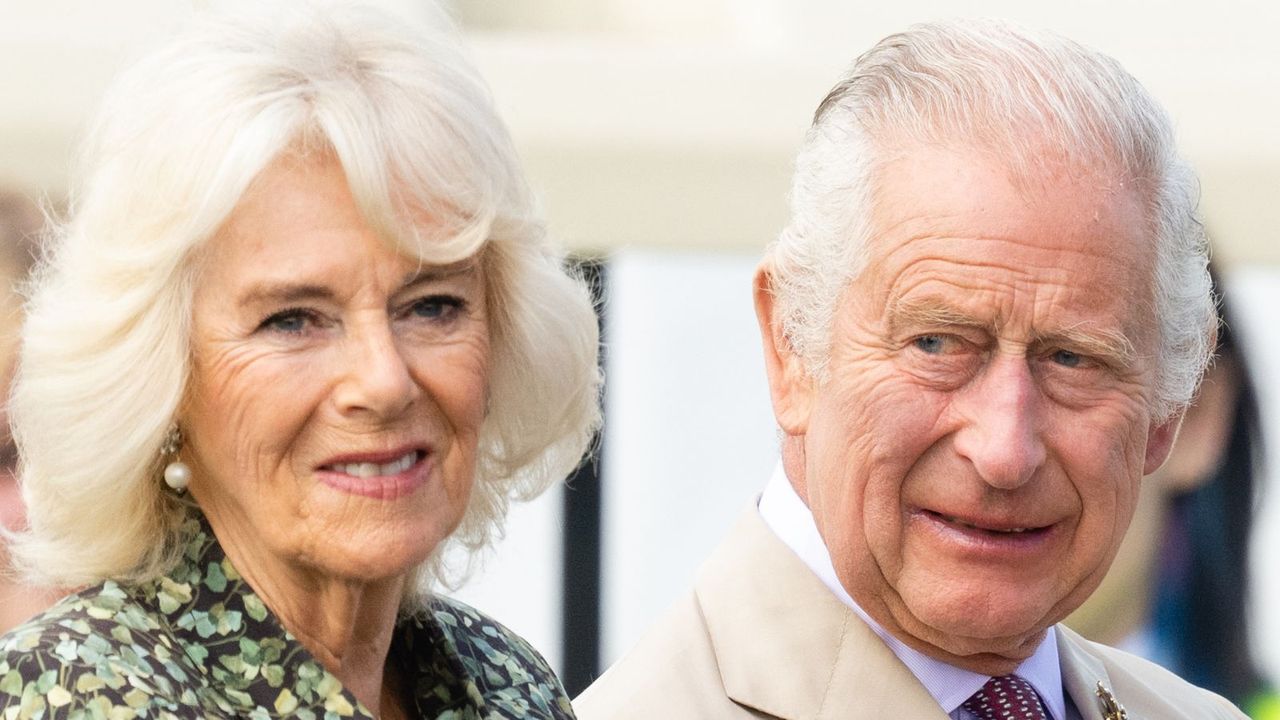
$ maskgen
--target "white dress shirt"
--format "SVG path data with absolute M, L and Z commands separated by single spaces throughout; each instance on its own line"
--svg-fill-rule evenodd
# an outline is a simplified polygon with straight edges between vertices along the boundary
M 758 511 L 766 524 L 815 574 L 839 599 L 861 617 L 918 679 L 953 720 L 977 720 L 960 706 L 984 685 L 990 677 L 958 668 L 923 654 L 892 636 L 867 615 L 850 596 L 838 580 L 829 554 L 808 508 L 796 493 L 779 463 L 759 500 Z M 1022 663 L 1015 672 L 1031 684 L 1044 702 L 1052 720 L 1078 720 L 1079 716 L 1074 707 L 1068 708 L 1063 691 L 1055 633 L 1051 630 L 1031 657 Z

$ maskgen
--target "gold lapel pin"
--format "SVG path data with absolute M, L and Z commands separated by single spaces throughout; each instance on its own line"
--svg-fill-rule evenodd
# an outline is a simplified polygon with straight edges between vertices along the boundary
M 1120 705 L 1111 692 L 1099 681 L 1097 684 L 1096 695 L 1100 700 L 1104 714 L 1104 720 L 1128 720 L 1128 715 L 1124 708 Z

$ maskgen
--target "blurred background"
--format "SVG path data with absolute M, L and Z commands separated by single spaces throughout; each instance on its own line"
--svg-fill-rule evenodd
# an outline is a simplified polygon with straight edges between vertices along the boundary
M 453 0 L 448 3 L 508 123 L 558 239 L 585 261 L 603 296 L 607 420 L 599 454 L 568 485 L 512 512 L 506 539 L 488 554 L 457 594 L 505 622 L 544 651 L 574 693 L 630 646 L 661 610 L 689 587 L 703 558 L 767 479 L 778 454 L 750 301 L 750 277 L 756 258 L 784 223 L 791 160 L 815 107 L 844 66 L 879 38 L 919 21 L 962 15 L 996 15 L 1059 32 L 1118 58 L 1173 115 L 1183 149 L 1202 174 L 1204 212 L 1236 318 L 1233 331 L 1253 367 L 1267 440 L 1280 448 L 1280 337 L 1269 313 L 1280 300 L 1280 7 L 1260 0 L 1082 0 L 1074 3 L 913 1 L 866 3 L 830 0 Z M 73 144 L 110 77 L 210 1 L 118 0 L 112 3 L 0 1 L 0 186 L 56 205 L 64 195 Z M 1274 471 L 1262 487 L 1252 541 L 1251 643 L 1259 663 L 1273 678 L 1280 674 L 1280 567 L 1270 555 L 1280 548 L 1280 505 Z M 411 17 L 425 12 L 412 0 L 382 0 L 382 4 Z

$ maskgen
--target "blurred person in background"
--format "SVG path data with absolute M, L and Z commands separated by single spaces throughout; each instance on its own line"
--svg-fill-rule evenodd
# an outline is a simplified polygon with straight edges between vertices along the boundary
M 31 296 L 11 408 L 30 529 L 16 536 L 12 552 L 25 571 L 66 586 L 88 587 L 0 639 L 0 714 L 44 717 L 570 718 L 574 715 L 558 679 L 534 648 L 471 607 L 429 592 L 448 543 L 480 549 L 500 530 L 510 500 L 532 498 L 576 466 L 598 424 L 597 324 L 587 289 L 552 250 L 505 128 L 444 16 L 419 29 L 370 9 L 305 5 L 237 16 L 209 17 L 121 76 L 109 90 L 82 152 L 67 222 L 52 235 L 49 260 Z
M 1264 437 L 1252 373 L 1233 321 L 1232 304 L 1217 272 L 1213 273 L 1222 318 L 1215 361 L 1206 373 L 1195 402 L 1189 409 L 1168 462 L 1146 479 L 1132 523 L 1111 570 L 1095 594 L 1065 622 L 1085 636 L 1120 647 L 1156 661 L 1189 680 L 1221 694 L 1242 707 L 1254 720 L 1280 720 L 1280 702 L 1254 661 L 1250 645 L 1248 599 L 1250 545 L 1256 501 L 1263 477 Z
M 9 384 L 14 370 L 19 332 L 22 319 L 21 302 L 18 285 L 25 280 L 34 260 L 43 218 L 39 208 L 23 194 L 9 190 L 0 190 L 0 529 L 15 531 L 25 527 L 25 515 L 17 482 L 17 451 L 9 428 L 7 406 Z M 0 634 L 48 606 L 54 598 L 55 592 L 24 585 L 9 567 L 8 555 L 4 541 L 0 536 Z

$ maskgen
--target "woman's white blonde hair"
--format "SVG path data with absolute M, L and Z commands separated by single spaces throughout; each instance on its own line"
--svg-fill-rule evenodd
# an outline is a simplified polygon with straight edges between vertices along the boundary
M 541 216 L 486 87 L 460 48 L 455 32 L 443 15 L 420 27 L 366 8 L 295 5 L 283 11 L 200 17 L 192 28 L 127 71 L 110 88 L 79 156 L 68 219 L 52 232 L 50 252 L 34 280 L 11 408 L 30 529 L 14 537 L 14 555 L 28 575 L 43 582 L 73 587 L 106 579 L 143 580 L 165 573 L 178 558 L 184 504 L 162 482 L 161 445 L 182 403 L 190 366 L 190 323 L 193 289 L 199 281 L 200 249 L 217 232 L 261 170 L 283 154 L 318 149 L 340 161 L 357 204 L 371 226 L 425 262 L 448 263 L 478 254 L 484 266 L 491 315 L 490 406 L 481 433 L 473 498 L 451 541 L 478 550 L 500 529 L 510 500 L 533 497 L 576 467 L 599 423 L 596 319 L 588 289 L 551 248 Z M 414 575 L 417 580 L 438 579 L 440 547 Z M 426 215 L 434 221 L 428 229 L 408 221 Z

